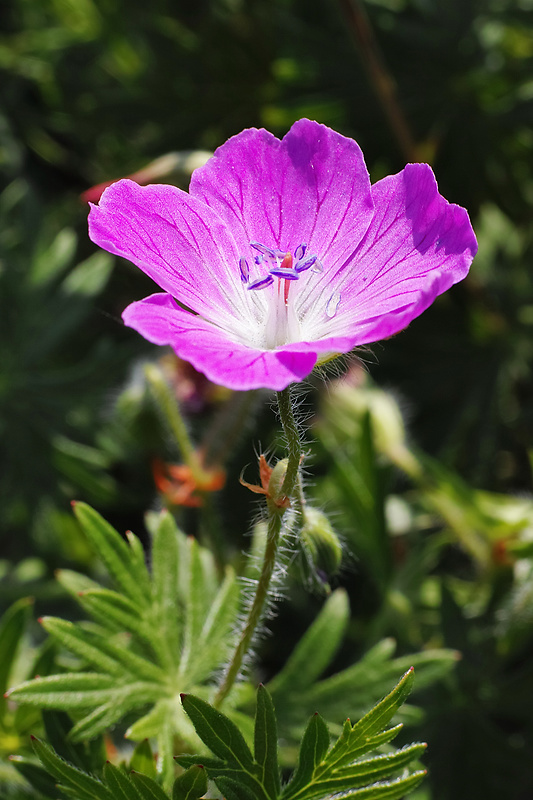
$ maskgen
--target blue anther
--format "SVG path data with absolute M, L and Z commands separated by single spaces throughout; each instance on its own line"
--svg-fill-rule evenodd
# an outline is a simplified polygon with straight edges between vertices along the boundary
M 295 270 L 299 273 L 305 271 L 313 266 L 317 261 L 318 257 L 315 255 L 311 255 L 306 258 L 300 259 L 295 265 Z
M 260 265 L 264 260 L 264 254 L 261 253 L 261 254 L 254 256 L 254 261 L 256 265 Z
M 252 241 L 254 242 L 250 242 L 251 247 L 257 250 L 262 254 L 275 258 L 277 251 L 262 244 L 258 242 Z
M 299 277 L 298 272 L 294 269 L 284 269 L 280 267 L 275 267 L 270 270 L 270 274 L 275 276 L 279 278 L 290 280 L 297 280 Z
M 312 272 L 318 273 L 322 273 L 324 269 L 322 262 L 317 258 L 315 262 L 312 267 Z
M 294 258 L 297 262 L 298 261 L 303 258 L 307 249 L 307 244 L 302 243 L 295 249 L 294 254 Z
M 243 283 L 247 284 L 249 280 L 249 268 L 247 260 L 243 256 L 239 260 L 239 264 L 241 279 Z
M 249 283 L 247 288 L 250 290 L 260 289 L 267 286 L 272 284 L 274 280 L 271 274 L 265 276 Z

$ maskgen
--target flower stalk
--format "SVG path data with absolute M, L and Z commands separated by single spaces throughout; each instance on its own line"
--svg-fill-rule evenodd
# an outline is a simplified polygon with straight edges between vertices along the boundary
M 254 597 L 248 612 L 247 618 L 228 668 L 214 700 L 215 707 L 219 707 L 228 695 L 240 672 L 244 658 L 249 649 L 255 633 L 264 611 L 276 562 L 281 536 L 283 519 L 287 509 L 285 505 L 278 505 L 273 502 L 267 502 L 268 520 L 266 543 L 261 573 L 257 583 Z M 277 393 L 277 399 L 280 418 L 287 444 L 288 455 L 286 472 L 281 489 L 281 494 L 292 500 L 299 485 L 299 470 L 301 458 L 301 443 L 297 424 L 293 412 L 289 388 Z
M 190 438 L 185 422 L 182 416 L 177 402 L 162 374 L 155 365 L 151 364 L 145 366 L 145 375 L 153 397 L 174 438 L 184 463 L 188 468 L 193 481 L 198 487 L 209 483 L 212 475 L 203 468 L 198 452 Z

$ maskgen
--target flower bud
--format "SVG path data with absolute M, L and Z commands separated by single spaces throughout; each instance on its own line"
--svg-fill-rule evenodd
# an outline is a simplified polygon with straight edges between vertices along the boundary
M 285 479 L 288 465 L 288 458 L 283 458 L 278 461 L 271 471 L 268 483 L 268 493 L 266 497 L 278 507 L 286 507 L 287 504 L 285 496 L 282 491 L 282 487 Z
M 326 515 L 318 509 L 306 506 L 304 513 L 304 520 L 300 536 L 303 549 L 308 561 L 308 565 L 312 566 L 317 576 L 322 580 L 327 580 L 331 576 L 338 573 L 342 559 L 342 546 Z
M 398 405 L 390 393 L 374 388 L 355 387 L 348 384 L 339 383 L 332 389 L 328 402 L 328 421 L 337 428 L 342 430 L 345 435 L 352 436 L 356 434 L 362 417 L 368 413 L 371 419 L 375 442 L 377 449 L 389 457 L 399 448 L 403 448 L 405 440 L 405 429 L 401 413 Z

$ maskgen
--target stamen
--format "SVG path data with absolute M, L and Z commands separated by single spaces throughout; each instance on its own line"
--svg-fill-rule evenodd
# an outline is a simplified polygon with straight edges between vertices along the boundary
M 265 276 L 249 283 L 247 289 L 252 290 L 259 289 L 272 284 L 274 280 L 273 276 L 270 273 Z
M 288 280 L 298 280 L 298 273 L 293 267 L 293 257 L 291 252 L 285 253 L 281 264 L 270 269 L 270 274 L 280 278 L 284 278 Z
M 241 277 L 241 281 L 246 284 L 249 280 L 249 268 L 247 260 L 243 256 L 239 260 L 239 265 Z
M 325 311 L 328 318 L 333 318 L 337 311 L 340 302 L 341 296 L 339 292 L 335 292 L 330 298 L 327 303 Z
M 270 270 L 270 274 L 279 278 L 283 278 L 287 280 L 298 280 L 299 276 L 298 272 L 294 269 L 284 269 L 280 266 L 281 267 L 275 267 Z
M 294 252 L 294 256 L 295 260 L 299 261 L 299 260 L 303 259 L 304 256 L 307 249 L 307 244 L 301 243 L 302 244 L 298 245 Z
M 279 256 L 280 251 L 270 248 L 258 242 L 250 242 L 251 247 L 258 251 L 262 254 L 273 258 L 279 257 L 283 257 L 284 253 Z
M 295 269 L 297 273 L 305 271 L 313 266 L 317 262 L 318 258 L 316 255 L 311 255 L 304 259 L 300 259 L 295 265 Z

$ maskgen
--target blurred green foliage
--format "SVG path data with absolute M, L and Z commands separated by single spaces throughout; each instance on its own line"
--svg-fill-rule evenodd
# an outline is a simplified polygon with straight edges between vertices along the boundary
M 438 648 L 458 650 L 463 658 L 441 684 L 425 688 L 417 702 L 426 712 L 419 734 L 429 740 L 430 780 L 420 797 L 442 800 L 469 798 L 524 800 L 532 794 L 533 579 L 530 504 L 533 443 L 533 231 L 533 3 L 529 0 L 368 0 L 364 6 L 421 160 L 431 161 L 444 196 L 469 208 L 481 246 L 470 276 L 398 337 L 361 354 L 378 386 L 391 387 L 392 419 L 385 423 L 422 468 L 424 479 L 384 441 L 376 406 L 354 409 L 342 430 L 339 406 L 321 405 L 309 469 L 317 480 L 312 499 L 327 512 L 350 557 L 330 584 L 347 588 L 352 609 L 342 646 L 329 668 L 335 675 L 360 658 L 362 667 L 397 642 L 400 658 Z M 149 469 L 152 457 L 179 457 L 150 404 L 139 362 L 161 356 L 118 322 L 122 307 L 143 295 L 150 282 L 131 267 L 94 250 L 85 237 L 86 209 L 77 196 L 91 185 L 135 171 L 168 152 L 212 149 L 246 126 L 263 125 L 281 136 L 295 119 L 307 115 L 359 140 L 374 180 L 403 166 L 401 150 L 368 78 L 364 53 L 357 46 L 343 3 L 320 0 L 6 0 L 0 6 L 0 520 L 0 604 L 33 594 L 40 613 L 77 614 L 50 579 L 53 568 L 73 565 L 92 574 L 100 570 L 67 506 L 72 498 L 90 501 L 121 530 L 132 526 L 143 535 L 143 515 L 157 497 Z M 290 595 L 261 650 L 258 671 L 273 681 L 323 601 L 307 597 L 294 569 Z M 237 479 L 243 465 L 253 460 L 253 441 L 223 456 L 228 470 L 227 487 L 215 504 L 230 535 L 226 558 L 237 563 L 251 506 Z M 36 713 L 4 706 L 1 752 L 23 751 Z M 181 397 L 198 439 L 219 400 L 188 375 L 194 390 Z M 19 680 L 52 669 L 53 655 L 20 640 L 18 661 L 7 664 Z M 213 506 L 199 512 L 175 509 L 185 530 L 200 534 L 210 523 Z M 255 441 L 272 442 L 273 418 L 256 410 Z M 6 637 L 28 608 L 24 601 L 5 615 Z M 186 176 L 175 171 L 167 179 L 185 185 Z M 9 797 L 28 796 L 17 783 Z

